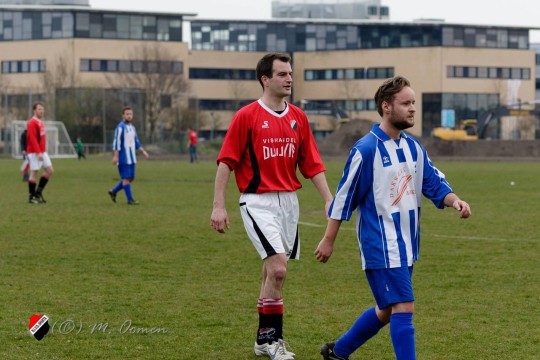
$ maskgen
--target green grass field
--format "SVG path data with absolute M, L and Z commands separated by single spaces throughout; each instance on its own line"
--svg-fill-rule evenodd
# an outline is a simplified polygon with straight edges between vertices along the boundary
M 227 234 L 218 234 L 208 225 L 212 206 L 215 163 L 210 161 L 192 165 L 185 161 L 148 160 L 139 162 L 133 191 L 141 206 L 126 206 L 122 192 L 117 205 L 111 202 L 106 192 L 119 178 L 107 155 L 79 162 L 75 159 L 52 160 L 56 171 L 46 190 L 47 205 L 27 204 L 27 187 L 19 173 L 20 160 L 0 160 L 0 224 L 0 359 L 256 359 L 252 352 L 257 320 L 256 308 L 261 262 L 244 232 L 237 205 L 238 192 L 232 180 L 228 192 L 228 209 L 232 225 Z M 413 277 L 416 298 L 415 321 L 418 359 L 540 359 L 540 193 L 538 189 L 540 162 L 436 162 L 457 192 L 472 205 L 473 217 L 462 221 L 454 210 L 439 211 L 425 198 L 422 221 L 422 254 Z M 332 259 L 326 264 L 317 263 L 312 254 L 324 231 L 323 203 L 309 180 L 299 192 L 301 214 L 302 261 L 290 263 L 285 291 L 285 337 L 298 359 L 320 359 L 318 352 L 320 345 L 341 335 L 364 309 L 374 303 L 360 264 L 353 222 L 343 224 Z M 394 359 L 388 328 L 383 329 L 350 359 Z M 38 343 L 27 330 L 30 315 L 47 313 L 52 330 Z M 341 174 L 344 159 L 327 162 L 329 185 L 334 191 Z

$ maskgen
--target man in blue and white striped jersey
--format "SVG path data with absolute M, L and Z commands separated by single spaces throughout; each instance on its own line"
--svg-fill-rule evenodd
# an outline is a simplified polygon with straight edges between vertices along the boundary
M 118 191 L 124 190 L 127 200 L 127 205 L 137 205 L 140 203 L 132 197 L 131 184 L 135 177 L 136 151 L 140 150 L 145 158 L 149 157 L 148 153 L 144 149 L 138 139 L 135 127 L 132 123 L 133 119 L 133 111 L 131 107 L 124 107 L 122 111 L 122 116 L 123 120 L 119 123 L 115 131 L 115 135 L 113 143 L 114 156 L 112 160 L 113 164 L 117 165 L 121 179 L 119 183 L 112 189 L 108 191 L 112 201 L 116 203 L 116 196 Z
M 422 195 L 426 196 L 439 208 L 452 207 L 459 211 L 461 218 L 468 218 L 471 214 L 470 206 L 453 192 L 443 173 L 433 166 L 423 146 L 414 138 L 402 132 L 414 125 L 415 105 L 415 95 L 408 80 L 400 75 L 385 81 L 376 92 L 375 97 L 378 112 L 382 118 L 381 123 L 374 125 L 372 131 L 357 142 L 351 151 L 329 213 L 330 218 L 324 235 L 315 252 L 316 259 L 324 263 L 330 258 L 335 240 L 342 220 L 349 220 L 354 210 L 357 210 L 357 228 L 362 264 L 377 305 L 365 311 L 345 334 L 335 342 L 325 344 L 320 350 L 324 359 L 345 359 L 383 327 L 390 322 L 390 333 L 397 360 L 411 360 L 416 358 L 413 322 L 414 298 L 411 279 L 414 261 L 418 260 L 420 240 L 420 214 Z

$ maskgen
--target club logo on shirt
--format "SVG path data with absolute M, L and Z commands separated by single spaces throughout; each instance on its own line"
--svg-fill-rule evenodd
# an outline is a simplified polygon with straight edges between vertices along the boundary
M 262 128 L 264 129 L 268 129 L 269 127 L 268 120 L 264 120 L 263 123 Z
M 393 200 L 392 206 L 396 206 L 403 198 L 404 196 L 411 195 L 415 195 L 416 193 L 414 188 L 409 186 L 413 178 L 408 172 L 406 167 L 402 167 L 398 172 L 393 178 L 391 183 L 390 194 L 390 199 Z
M 292 129 L 296 131 L 297 127 L 297 123 L 296 120 L 292 119 L 290 124 Z
M 390 162 L 390 158 L 387 156 L 383 156 L 382 161 L 383 159 L 383 164 L 388 164 Z

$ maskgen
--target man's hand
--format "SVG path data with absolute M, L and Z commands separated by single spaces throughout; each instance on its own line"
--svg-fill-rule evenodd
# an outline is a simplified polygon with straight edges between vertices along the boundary
M 452 206 L 458 211 L 460 212 L 460 217 L 465 219 L 471 216 L 471 210 L 469 204 L 462 200 L 458 199 L 454 201 Z
M 317 248 L 314 253 L 317 260 L 323 263 L 326 263 L 329 259 L 332 254 L 333 250 L 333 245 L 331 242 L 327 241 L 323 238 L 320 242 Z
M 118 163 L 118 156 L 116 153 L 113 157 L 112 161 L 113 165 L 117 165 Z
M 221 233 L 225 233 L 225 226 L 228 230 L 230 228 L 230 224 L 227 212 L 224 208 L 215 208 L 214 206 L 214 208 L 211 215 L 211 219 L 210 226 L 211 226 L 217 231 Z

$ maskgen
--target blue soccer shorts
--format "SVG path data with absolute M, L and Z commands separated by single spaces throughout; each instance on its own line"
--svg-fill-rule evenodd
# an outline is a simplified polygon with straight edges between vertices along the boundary
M 414 301 L 414 296 L 412 286 L 412 279 L 413 266 L 405 267 L 382 269 L 366 269 L 365 271 L 367 279 L 379 309 L 384 309 L 394 304 Z
M 119 172 L 121 179 L 134 179 L 135 177 L 135 164 L 129 164 L 131 165 L 123 164 L 119 164 L 118 167 Z

